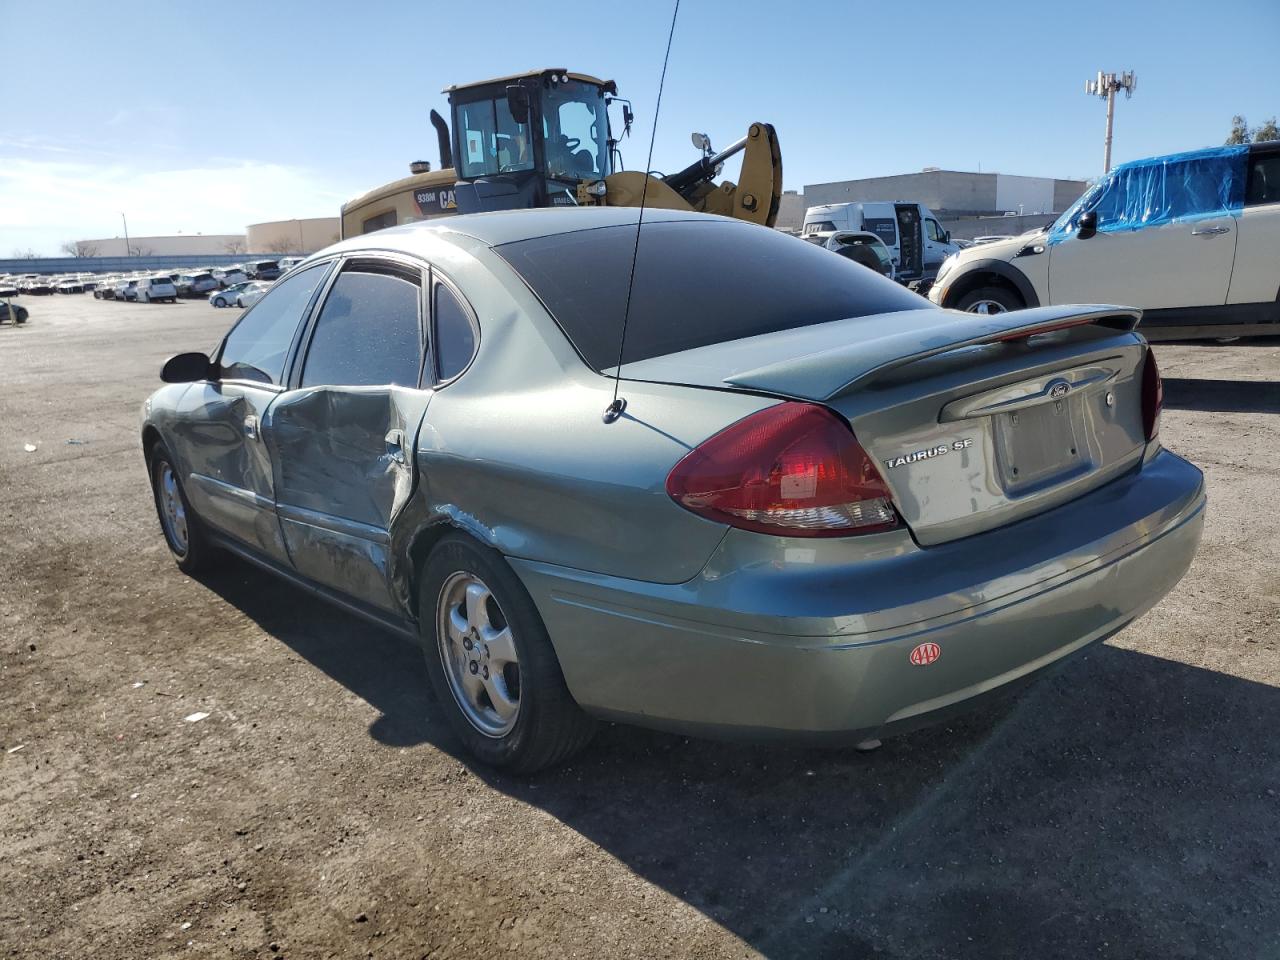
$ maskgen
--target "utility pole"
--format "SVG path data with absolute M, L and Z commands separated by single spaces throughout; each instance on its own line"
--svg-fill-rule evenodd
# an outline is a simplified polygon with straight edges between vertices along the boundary
M 126 247 L 125 252 L 126 257 L 131 254 L 127 228 L 127 220 L 123 211 L 121 214 L 124 227 L 124 234 Z
M 1111 164 L 1111 151 L 1113 130 L 1115 95 L 1120 90 L 1125 90 L 1126 99 L 1131 97 L 1136 89 L 1136 74 L 1130 71 L 1118 74 L 1099 71 L 1095 79 L 1086 81 L 1085 94 L 1106 99 L 1107 103 L 1106 128 L 1104 147 L 1104 174 L 1110 171 Z

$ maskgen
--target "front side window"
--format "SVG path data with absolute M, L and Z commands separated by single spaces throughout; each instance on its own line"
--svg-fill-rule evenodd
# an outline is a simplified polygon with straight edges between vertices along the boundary
M 287 354 L 298 326 L 317 289 L 329 271 L 330 264 L 318 264 L 280 282 L 248 311 L 226 337 L 219 361 L 222 379 L 248 380 L 277 385 L 281 383 Z
M 467 179 L 507 172 L 531 170 L 535 167 L 530 128 L 527 123 L 518 123 L 513 119 L 505 96 L 463 104 L 458 107 L 460 152 L 459 161 L 462 177 Z
M 438 378 L 442 381 L 451 379 L 459 374 L 467 367 L 475 350 L 475 333 L 466 310 L 447 286 L 437 283 L 435 290 L 434 319 L 435 334 L 434 345 Z
M 579 81 L 571 81 L 552 86 L 543 95 L 543 122 L 548 176 L 553 178 L 584 179 L 602 178 L 608 175 L 607 126 L 606 107 L 598 87 Z
M 927 236 L 929 240 L 941 243 L 945 240 L 942 229 L 938 223 L 931 219 L 926 219 L 925 223 Z
M 301 380 L 301 386 L 331 385 L 360 386 L 396 385 L 417 387 L 421 365 L 422 345 L 419 317 L 420 283 L 417 272 L 385 264 L 358 261 L 348 266 L 333 284 L 318 317 L 306 357 Z

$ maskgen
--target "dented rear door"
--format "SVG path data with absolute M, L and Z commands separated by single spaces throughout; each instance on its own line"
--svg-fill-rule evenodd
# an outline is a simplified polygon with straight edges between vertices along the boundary
M 335 279 L 311 328 L 293 388 L 273 403 L 265 431 L 273 462 L 277 516 L 292 563 L 302 575 L 363 602 L 395 611 L 387 576 L 391 524 L 408 499 L 417 480 L 412 452 L 432 391 L 421 384 L 424 351 L 423 278 L 417 266 L 381 259 L 349 260 Z

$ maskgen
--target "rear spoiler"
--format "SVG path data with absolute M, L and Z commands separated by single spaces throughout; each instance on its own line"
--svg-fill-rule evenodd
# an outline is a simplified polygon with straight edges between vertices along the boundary
M 746 388 L 832 400 L 866 387 L 895 369 L 936 355 L 970 346 L 1022 339 L 1075 326 L 1093 325 L 1121 332 L 1133 332 L 1139 324 L 1142 312 L 1134 308 L 1104 305 L 1071 305 L 1043 307 L 989 315 L 931 309 L 881 315 L 877 318 L 886 331 L 870 338 L 856 336 L 807 356 L 795 357 L 725 377 L 724 382 Z M 792 390 L 787 387 L 804 383 L 804 390 Z

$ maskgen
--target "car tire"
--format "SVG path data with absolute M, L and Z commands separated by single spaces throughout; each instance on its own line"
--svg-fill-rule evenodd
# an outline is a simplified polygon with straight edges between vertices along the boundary
M 593 737 L 597 723 L 583 712 L 569 692 L 548 633 L 526 589 L 499 553 L 462 534 L 448 534 L 432 550 L 419 581 L 419 629 L 433 692 L 455 733 L 470 752 L 484 764 L 527 775 L 559 763 L 581 750 Z M 503 701 L 507 715 L 494 704 Z
M 27 309 L 18 306 L 14 312 L 14 318 L 15 324 L 24 324 L 27 320 L 29 315 Z
M 963 312 L 985 313 L 1000 313 L 1024 309 L 1027 305 L 1016 292 L 1005 287 L 993 286 L 976 288 L 959 299 L 955 307 Z
M 164 444 L 158 442 L 152 449 L 149 460 L 154 502 L 164 539 L 180 570 L 190 576 L 209 567 L 211 556 L 215 549 L 204 526 L 191 508 L 171 456 Z
M 214 308 L 222 308 L 227 306 L 226 301 L 221 297 L 215 297 L 213 301 Z

